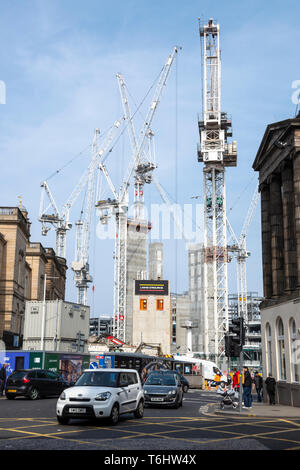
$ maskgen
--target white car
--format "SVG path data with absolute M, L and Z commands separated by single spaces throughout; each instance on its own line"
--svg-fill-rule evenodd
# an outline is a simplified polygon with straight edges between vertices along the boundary
M 138 372 L 132 369 L 105 369 L 91 370 L 89 369 L 84 371 L 73 387 L 65 389 L 57 401 L 56 410 L 57 419 L 60 424 L 68 424 L 69 420 L 73 418 L 77 419 L 82 418 L 90 419 L 97 418 L 109 418 L 113 426 L 119 422 L 119 415 L 132 412 L 136 418 L 142 418 L 144 413 L 144 393 Z

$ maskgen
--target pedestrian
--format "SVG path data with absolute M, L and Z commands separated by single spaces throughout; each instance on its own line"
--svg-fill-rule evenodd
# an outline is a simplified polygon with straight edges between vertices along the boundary
M 6 370 L 7 364 L 4 363 L 2 366 L 2 368 L 0 370 L 0 396 L 2 396 L 5 388 L 6 378 Z
M 265 381 L 267 392 L 269 396 L 269 404 L 271 405 L 275 405 L 275 400 L 276 382 L 274 378 L 273 378 L 271 373 L 269 373 L 269 375 L 267 379 Z
M 228 371 L 227 376 L 227 385 L 230 386 L 232 381 L 230 373 Z
M 252 384 L 252 379 L 248 367 L 244 367 L 244 375 L 243 394 L 243 398 L 244 404 L 243 408 L 251 409 L 252 407 L 252 396 L 251 392 Z
M 239 391 L 239 371 L 236 370 L 236 368 L 234 368 L 234 372 L 232 382 L 233 389 L 236 391 Z
M 254 378 L 254 382 L 256 390 L 257 396 L 257 400 L 258 402 L 262 402 L 262 398 L 261 394 L 263 385 L 263 380 L 261 375 L 256 371 L 255 374 Z

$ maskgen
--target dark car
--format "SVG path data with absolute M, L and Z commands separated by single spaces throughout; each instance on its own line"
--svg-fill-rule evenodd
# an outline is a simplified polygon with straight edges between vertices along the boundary
M 175 374 L 176 374 L 182 385 L 183 392 L 186 393 L 188 392 L 189 388 L 189 381 L 182 375 L 177 371 L 175 370 L 164 370 L 164 373 Z
M 146 406 L 161 405 L 173 407 L 177 408 L 183 405 L 183 394 L 182 385 L 180 379 L 178 378 L 178 374 L 174 373 L 173 374 L 166 371 L 155 371 L 150 374 L 147 379 L 144 385 L 143 390 L 144 388 L 145 404 Z
M 48 370 L 38 369 L 28 369 L 26 370 L 19 370 L 12 373 L 8 378 L 6 383 L 5 394 L 8 399 L 13 399 L 18 396 L 25 396 L 33 400 L 46 396 L 58 396 L 60 393 L 71 385 L 61 377 L 61 376 L 54 372 Z

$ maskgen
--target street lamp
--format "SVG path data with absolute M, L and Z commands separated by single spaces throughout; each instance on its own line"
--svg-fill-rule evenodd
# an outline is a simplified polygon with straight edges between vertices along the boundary
M 44 348 L 45 328 L 46 318 L 46 287 L 47 275 L 45 272 L 44 279 L 43 299 L 42 312 L 42 323 L 41 342 L 40 348 L 43 352 Z M 48 279 L 59 279 L 59 277 L 49 276 L 48 275 Z

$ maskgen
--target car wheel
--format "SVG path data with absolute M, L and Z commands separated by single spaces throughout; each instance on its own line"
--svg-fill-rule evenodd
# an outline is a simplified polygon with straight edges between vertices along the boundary
M 29 397 L 31 400 L 35 400 L 39 398 L 40 396 L 40 394 L 37 388 L 33 388 L 30 390 Z
M 139 419 L 142 418 L 143 418 L 144 412 L 144 404 L 143 400 L 140 400 L 140 401 L 137 408 L 134 412 L 134 416 Z
M 119 419 L 119 407 L 116 403 L 111 410 L 110 421 L 112 425 L 116 425 L 118 423 Z
M 7 399 L 11 400 L 15 399 L 15 396 L 13 395 L 7 394 L 6 397 Z
M 186 393 L 188 392 L 189 387 L 186 385 L 184 385 L 183 388 L 183 392 Z
M 57 415 L 57 420 L 59 424 L 66 425 L 69 423 L 69 418 L 58 416 Z

